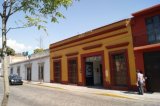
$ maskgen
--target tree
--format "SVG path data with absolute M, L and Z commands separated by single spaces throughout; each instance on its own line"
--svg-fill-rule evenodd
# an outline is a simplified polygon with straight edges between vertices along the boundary
M 15 54 L 15 50 L 9 47 L 7 47 L 6 52 L 7 55 L 10 56 L 8 55 L 14 56 Z M 3 56 L 2 53 L 2 49 L 0 49 L 0 54 L 1 52 L 0 56 L 2 57 Z
M 45 51 L 41 48 L 36 49 L 34 50 L 34 54 L 39 53 Z
M 7 47 L 6 53 L 9 57 L 9 55 L 14 56 L 15 54 L 15 50 L 9 47 Z
M 27 27 L 36 26 L 39 30 L 42 29 L 45 31 L 46 31 L 46 29 L 44 25 L 45 24 L 47 23 L 46 19 L 50 19 L 52 23 L 53 22 L 58 22 L 57 18 L 59 17 L 64 18 L 63 13 L 62 15 L 58 8 L 62 8 L 62 7 L 67 9 L 72 4 L 73 0 L 5 0 L 0 2 L 2 2 L 1 10 L 3 11 L 1 13 L 0 11 L 0 16 L 2 20 L 2 52 L 3 56 L 2 58 L 3 62 L 4 78 L 4 95 L 2 103 L 2 106 L 6 106 L 8 101 L 9 96 L 9 92 L 8 75 L 7 71 L 8 67 L 7 62 L 7 57 L 6 50 L 7 50 L 6 46 L 7 40 L 6 41 L 7 35 L 7 33 L 12 29 L 24 28 Z M 13 28 L 11 27 L 7 28 L 7 23 L 10 17 L 11 18 L 16 12 L 23 12 L 26 14 L 24 18 L 26 19 L 26 23 L 19 27 Z

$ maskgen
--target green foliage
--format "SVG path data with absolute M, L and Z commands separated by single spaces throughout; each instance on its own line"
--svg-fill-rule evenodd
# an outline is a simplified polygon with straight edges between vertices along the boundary
M 13 14 L 17 12 L 25 12 L 26 16 L 24 17 L 27 21 L 25 22 L 24 27 L 27 27 L 36 26 L 38 30 L 43 29 L 46 33 L 46 27 L 43 25 L 47 23 L 48 22 L 44 21 L 50 19 L 51 22 L 58 22 L 58 18 L 65 18 L 65 16 L 60 12 L 60 8 L 62 8 L 66 9 L 70 6 L 72 5 L 73 1 L 80 1 L 78 0 L 7 0 L 7 9 L 9 10 L 8 13 L 7 18 L 8 18 Z
M 40 48 L 34 50 L 34 54 L 39 53 L 44 51 L 44 49 Z
M 7 47 L 6 53 L 9 57 L 9 55 L 14 56 L 15 54 L 15 50 L 9 47 Z M 3 56 L 2 53 L 2 49 L 0 49 L 0 56 L 2 57 Z
M 5 29 L 1 30 L 6 32 L 2 32 L 2 37 L 4 37 L 5 38 L 7 33 L 12 29 L 16 29 L 30 27 L 34 26 L 37 27 L 38 30 L 44 30 L 47 34 L 47 28 L 46 30 L 45 24 L 47 24 L 47 22 L 46 20 L 50 19 L 51 22 L 58 22 L 58 18 L 65 18 L 61 12 L 60 11 L 62 8 L 66 9 L 70 6 L 72 5 L 73 1 L 80 1 L 78 0 L 5 0 L 0 4 L 2 5 L 0 8 L 2 8 L 2 11 L 0 11 L 0 16 L 2 20 L 3 24 L 2 26 L 6 26 L 8 27 L 7 24 L 8 19 L 13 15 L 18 12 L 23 12 L 25 13 L 25 17 L 23 17 L 27 20 L 25 22 L 19 21 L 20 22 L 24 25 L 16 27 L 15 28 L 9 27 L 9 29 L 6 29 L 6 27 L 3 28 Z M 10 51 L 12 50 L 10 49 L 7 50 L 11 52 L 5 52 L 8 54 L 13 54 L 15 53 Z M 3 41 L 3 43 L 5 42 L 7 41 Z M 5 45 L 4 43 L 3 45 Z
M 7 51 L 6 52 L 8 56 L 10 55 L 14 56 L 15 54 L 15 50 L 9 47 L 7 47 Z

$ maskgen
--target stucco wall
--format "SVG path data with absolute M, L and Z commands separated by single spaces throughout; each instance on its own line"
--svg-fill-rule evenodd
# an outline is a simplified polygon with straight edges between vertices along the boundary
M 20 62 L 16 63 L 10 64 L 10 71 L 12 67 L 13 69 L 13 73 L 16 74 L 17 74 L 17 67 L 20 66 L 20 74 L 23 80 L 24 80 L 28 79 L 25 77 L 27 76 L 26 67 L 27 64 L 32 64 L 32 73 L 31 80 L 34 81 L 39 81 L 38 76 L 38 63 L 44 63 L 44 82 L 50 82 L 50 62 L 49 58 L 51 57 L 47 56 L 48 57 L 44 57 L 36 59 L 25 61 Z
M 50 45 L 51 50 L 50 48 L 51 70 L 51 76 L 50 74 L 51 80 L 54 80 L 53 60 L 57 60 L 53 57 L 60 56 L 62 57 L 58 59 L 61 59 L 62 65 L 62 81 L 67 81 L 68 79 L 67 62 L 67 58 L 74 57 L 78 57 L 78 82 L 83 83 L 84 83 L 82 79 L 83 75 L 82 70 L 83 70 L 81 58 L 81 55 L 84 54 L 92 53 L 102 51 L 104 52 L 104 60 L 105 74 L 105 81 L 106 83 L 110 83 L 111 78 L 110 77 L 110 73 L 111 69 L 110 68 L 109 53 L 113 51 L 126 50 L 127 50 L 129 71 L 130 83 L 131 85 L 135 85 L 136 81 L 135 61 L 134 56 L 133 49 L 132 36 L 130 22 L 129 20 L 125 20 L 123 21 L 117 22 L 113 24 L 103 27 L 96 29 L 90 32 L 84 33 L 72 38 L 70 38 L 61 42 L 56 43 L 52 45 Z M 87 49 L 89 50 L 82 49 L 85 47 L 96 45 L 96 44 L 100 44 L 103 46 L 92 48 L 94 49 Z M 66 54 L 71 53 L 75 53 L 73 52 L 78 52 L 78 54 L 74 56 L 66 56 Z M 120 44 L 127 42 L 128 42 L 128 45 L 118 47 Z M 107 46 L 112 46 L 114 45 L 118 46 L 114 48 L 107 48 Z M 76 38 L 77 37 L 77 39 L 81 39 L 83 40 L 77 40 L 76 42 L 71 41 L 76 39 Z M 67 41 L 71 42 L 73 43 L 66 43 Z M 84 39 L 83 39 L 84 37 L 86 38 Z

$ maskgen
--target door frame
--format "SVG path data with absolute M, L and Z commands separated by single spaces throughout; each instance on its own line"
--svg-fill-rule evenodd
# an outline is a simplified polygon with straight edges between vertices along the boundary
M 32 70 L 30 65 L 28 68 L 27 66 L 27 81 L 31 81 L 32 79 Z
M 82 85 L 86 86 L 86 78 L 85 65 L 85 61 L 87 57 L 100 56 L 101 56 L 102 60 L 101 59 L 102 67 L 103 80 L 103 84 L 102 84 L 105 88 L 106 83 L 104 82 L 106 82 L 105 78 L 106 80 L 105 73 L 105 66 L 104 55 L 104 51 L 97 51 L 99 52 L 94 52 L 83 54 L 81 54 L 81 63 L 82 77 Z
M 62 81 L 62 66 L 61 68 L 62 64 L 61 66 L 62 62 L 61 64 L 61 59 L 57 60 L 53 60 L 53 63 L 54 69 L 53 67 L 54 71 L 53 70 L 54 78 L 54 82 L 57 83 L 61 83 Z M 54 65 L 55 62 L 59 62 L 60 64 L 60 82 L 56 82 L 55 79 L 55 63 Z
M 93 66 L 93 62 L 85 62 L 85 77 L 86 81 L 84 82 L 86 82 L 86 86 L 94 86 L 94 75 Z M 92 73 L 91 77 L 87 77 L 86 72 L 87 72 L 86 67 L 88 64 L 90 66 L 91 64 L 91 70 L 92 68 L 91 72 L 92 70 L 91 74 Z M 87 85 L 88 80 L 89 82 Z M 86 79 L 90 78 L 89 79 L 89 80 Z M 85 57 L 85 59 L 86 59 L 86 58 Z
M 109 52 L 109 59 L 110 73 L 111 88 L 114 89 L 128 90 L 130 88 L 131 84 L 130 77 L 129 62 L 128 57 L 128 53 L 127 49 L 123 49 L 121 50 L 113 51 Z M 112 56 L 117 54 L 125 54 L 123 55 L 127 58 L 125 58 L 127 69 L 127 77 L 126 75 L 127 79 L 127 86 L 126 87 L 116 86 L 114 81 L 114 77 L 113 64 L 113 60 Z
M 71 58 L 67 58 L 67 62 L 68 74 L 68 83 L 71 84 L 73 83 L 70 83 L 69 78 L 70 75 L 69 74 L 70 67 L 69 66 L 69 61 L 72 60 L 76 60 L 77 68 L 76 66 L 77 78 L 77 82 L 74 84 L 78 84 L 79 80 L 78 73 L 78 57 L 69 57 Z
M 44 62 L 40 63 L 38 63 L 38 79 L 39 81 L 43 81 L 44 83 L 44 65 L 45 67 Z M 41 67 L 42 68 L 43 65 L 43 73 L 42 71 Z
M 144 71 L 143 74 L 147 77 L 146 81 L 145 82 L 146 85 L 145 85 L 146 90 L 149 92 L 159 92 L 159 91 L 155 91 L 153 86 L 150 85 L 150 82 L 153 82 L 152 80 L 149 80 L 149 76 L 148 76 L 148 70 L 146 69 L 147 64 L 146 64 L 146 60 L 151 60 L 146 58 L 146 57 L 149 57 L 149 56 L 145 56 L 147 54 L 148 55 L 150 53 L 151 55 L 154 55 L 154 53 L 156 53 L 156 52 L 160 52 L 160 51 L 157 50 L 157 51 L 145 51 L 145 52 L 144 51 L 142 55 L 143 55 L 143 62 L 144 62 Z M 154 70 L 152 69 L 151 73 Z M 152 56 L 151 57 L 153 58 Z M 150 81 L 148 82 L 148 81 Z M 153 53 L 153 54 L 152 53 Z M 153 76 L 152 76 L 153 77 Z

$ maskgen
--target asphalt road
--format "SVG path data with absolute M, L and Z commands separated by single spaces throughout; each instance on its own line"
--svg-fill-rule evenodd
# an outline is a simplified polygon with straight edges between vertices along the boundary
M 8 106 L 160 106 L 159 104 L 141 101 L 128 99 L 111 97 L 109 96 L 105 96 L 93 94 L 89 94 L 85 93 L 69 91 L 60 89 L 46 87 L 34 85 L 26 84 L 25 84 L 21 86 L 11 86 L 10 89 L 10 95 L 9 102 Z M 2 84 L 2 80 L 0 78 L 0 84 Z M 3 86 L 1 85 L 0 85 L 1 88 Z M 2 93 L 1 91 L 0 93 Z

